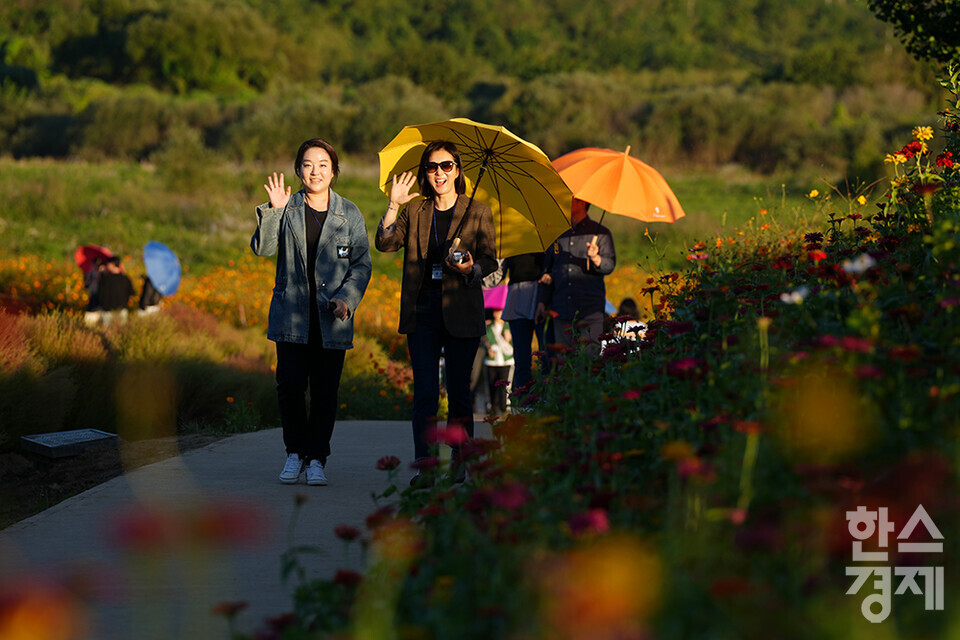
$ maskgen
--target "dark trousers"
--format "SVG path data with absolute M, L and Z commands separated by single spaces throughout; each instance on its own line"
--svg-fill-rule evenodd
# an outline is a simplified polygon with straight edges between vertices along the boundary
M 430 456 L 430 446 L 425 438 L 426 430 L 438 414 L 440 393 L 439 368 L 441 351 L 445 362 L 446 384 L 448 399 L 448 424 L 460 424 L 471 438 L 474 434 L 473 405 L 470 385 L 472 367 L 479 345 L 480 337 L 463 338 L 451 335 L 447 330 L 443 321 L 439 296 L 417 305 L 416 332 L 406 334 L 413 373 L 414 393 L 412 419 L 415 459 L 421 459 Z
M 509 321 L 510 330 L 512 337 L 514 364 L 513 388 L 522 386 L 532 381 L 532 344 L 533 336 L 536 335 L 540 351 L 545 349 L 544 334 L 544 322 L 538 323 L 530 319 L 518 319 Z
M 506 365 L 500 366 L 486 364 L 487 378 L 491 409 L 491 413 L 498 416 L 504 414 L 506 410 L 507 396 L 507 390 L 505 384 L 496 384 L 499 382 L 506 382 L 510 379 L 511 365 Z
M 322 348 L 322 339 L 311 336 L 309 344 L 277 342 L 277 367 L 276 372 L 277 390 L 284 444 L 288 455 L 295 452 L 304 460 L 318 459 L 324 466 L 330 453 L 330 446 L 338 405 L 338 389 L 345 356 L 344 350 Z M 306 394 L 308 386 L 310 391 L 309 414 L 307 408 Z

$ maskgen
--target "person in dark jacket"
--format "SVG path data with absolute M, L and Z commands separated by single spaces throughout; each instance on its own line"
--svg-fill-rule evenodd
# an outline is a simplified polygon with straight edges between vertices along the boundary
M 346 350 L 353 347 L 353 318 L 371 277 L 369 245 L 364 219 L 358 207 L 330 188 L 340 171 L 336 150 L 326 141 L 316 137 L 301 144 L 296 157 L 295 172 L 302 182 L 302 189 L 291 195 L 291 187 L 285 187 L 283 174 L 272 173 L 265 186 L 270 202 L 257 207 L 257 228 L 251 240 L 251 249 L 259 256 L 277 255 L 276 279 L 269 311 L 267 337 L 277 343 L 277 392 L 287 459 L 279 478 L 284 484 L 296 483 L 305 470 L 308 485 L 328 485 L 325 471 L 338 407 L 338 391 Z M 306 394 L 309 385 L 310 398 L 308 414 Z
M 571 209 L 572 228 L 562 234 L 546 252 L 544 259 L 544 274 L 539 281 L 546 287 L 543 302 L 538 304 L 538 317 L 545 317 L 548 310 L 553 318 L 556 343 L 569 346 L 580 339 L 596 343 L 603 331 L 606 301 L 604 277 L 615 269 L 616 255 L 612 236 L 609 230 L 587 216 L 588 202 L 574 198 Z M 596 344 L 590 349 L 598 349 Z
M 414 380 L 412 423 L 415 459 L 429 458 L 429 444 L 425 437 L 429 422 L 436 419 L 439 407 L 439 365 L 442 355 L 445 362 L 447 391 L 449 400 L 448 425 L 459 424 L 473 437 L 473 402 L 470 389 L 470 374 L 481 336 L 485 335 L 484 301 L 480 285 L 484 277 L 497 269 L 494 222 L 490 208 L 465 196 L 465 185 L 459 151 L 452 142 L 435 141 L 428 144 L 422 155 L 417 177 L 408 171 L 393 178 L 388 208 L 377 230 L 375 246 L 385 252 L 404 250 L 400 311 L 399 332 L 407 335 Z M 420 193 L 410 193 L 417 181 L 425 199 L 414 201 Z M 411 481 L 414 486 L 424 477 L 419 472 Z M 458 466 L 458 449 L 454 447 L 454 466 Z

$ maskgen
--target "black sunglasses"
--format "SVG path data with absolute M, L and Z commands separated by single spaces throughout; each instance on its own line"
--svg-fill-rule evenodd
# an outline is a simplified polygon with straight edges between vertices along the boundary
M 431 174 L 436 173 L 438 169 L 442 169 L 444 173 L 450 173 L 456 165 L 454 161 L 444 161 L 439 163 L 435 162 L 427 162 L 425 166 L 427 174 Z

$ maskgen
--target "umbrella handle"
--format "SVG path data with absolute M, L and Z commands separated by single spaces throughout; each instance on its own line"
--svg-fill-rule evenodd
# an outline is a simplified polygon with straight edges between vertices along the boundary
M 592 240 L 591 243 L 592 244 L 597 244 L 599 235 L 594 235 Z

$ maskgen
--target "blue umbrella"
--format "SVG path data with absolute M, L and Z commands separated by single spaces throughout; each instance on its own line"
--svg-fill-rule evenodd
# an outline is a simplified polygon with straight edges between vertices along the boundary
M 179 285 L 181 276 L 181 267 L 176 254 L 164 244 L 156 241 L 150 241 L 144 246 L 143 258 L 147 274 L 156 289 L 164 296 L 169 296 L 175 293 Z

